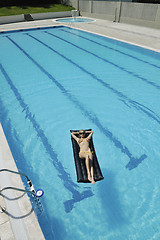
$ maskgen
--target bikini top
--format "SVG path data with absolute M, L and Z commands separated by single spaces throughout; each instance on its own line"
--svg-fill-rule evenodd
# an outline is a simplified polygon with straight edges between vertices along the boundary
M 79 139 L 78 142 L 79 143 L 83 142 L 84 140 L 85 139 L 86 139 L 86 141 L 90 142 L 89 141 L 89 138 L 85 138 L 84 139 Z

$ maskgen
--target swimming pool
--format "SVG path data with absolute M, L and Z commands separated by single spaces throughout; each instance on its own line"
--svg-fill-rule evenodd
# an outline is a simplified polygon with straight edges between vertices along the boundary
M 73 18 L 66 18 L 58 19 L 55 21 L 60 22 L 70 22 L 68 23 L 72 22 L 70 23 L 75 22 L 75 23 L 78 22 L 82 22 L 80 23 L 85 22 L 83 23 L 87 22 L 85 23 L 91 22 L 95 21 L 94 20 L 87 18 L 83 18 L 77 17 L 79 18 L 75 17 L 71 17 Z
M 160 132 L 159 128 L 160 118 L 159 94 L 160 88 L 160 54 L 141 48 L 104 37 L 65 27 L 56 27 L 4 33 L 0 35 L 0 94 L 1 122 L 19 171 L 26 173 L 31 178 L 35 188 L 42 188 L 45 193 L 41 200 L 43 207 L 43 213 L 36 209 L 37 216 L 46 239 L 66 240 L 70 239 L 127 240 L 159 239 L 160 211 L 159 201 L 160 197 L 159 186 L 160 159 L 159 142 Z M 83 129 L 92 128 L 94 132 L 94 143 L 98 159 L 105 179 L 93 185 L 89 184 L 77 184 L 70 135 L 70 129 Z

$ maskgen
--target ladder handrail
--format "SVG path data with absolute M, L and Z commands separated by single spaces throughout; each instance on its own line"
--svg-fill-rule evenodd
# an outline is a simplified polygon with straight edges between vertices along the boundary
M 43 210 L 41 203 L 39 199 L 39 197 L 43 196 L 44 192 L 42 189 L 40 189 L 36 191 L 35 190 L 33 186 L 31 181 L 26 174 L 20 173 L 12 170 L 6 169 L 0 169 L 0 172 L 6 171 L 12 173 L 18 174 L 26 177 L 27 178 L 27 182 L 30 188 L 30 190 L 23 189 L 10 186 L 2 188 L 1 190 L 0 188 L 0 196 L 2 192 L 6 190 L 10 190 L 8 189 L 19 191 L 33 195 L 33 197 L 37 206 L 41 213 Z M 2 212 L 5 211 L 5 208 L 2 208 L 0 205 L 0 209 Z
M 0 189 L 0 195 L 2 191 L 10 189 L 19 191 L 31 194 L 35 196 L 36 197 L 37 197 L 36 193 L 33 191 L 31 191 L 27 190 L 14 187 L 5 187 L 2 189 Z
M 29 181 L 30 181 L 27 175 L 22 173 L 17 172 L 12 170 L 6 169 L 1 169 L 0 172 L 6 171 L 12 173 L 18 174 L 26 177 L 28 182 Z

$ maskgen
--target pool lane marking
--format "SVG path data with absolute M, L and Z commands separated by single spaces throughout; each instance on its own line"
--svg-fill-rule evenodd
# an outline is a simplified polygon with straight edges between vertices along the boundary
M 107 88 L 110 90 L 119 97 L 126 100 L 119 100 L 121 101 L 128 106 L 128 104 L 124 101 L 128 101 L 132 106 L 133 107 L 137 110 L 137 109 L 141 111 L 146 114 L 146 115 L 154 120 L 159 124 L 160 124 L 160 119 L 158 115 L 153 111 L 147 107 L 142 104 L 139 103 L 135 101 L 130 99 L 122 93 L 117 90 L 113 88 L 107 83 L 103 81 L 103 80 L 99 78 L 94 74 L 90 72 L 81 66 L 74 62 L 69 58 L 65 56 L 56 50 L 49 46 L 45 43 L 35 37 L 30 34 L 27 33 L 26 35 L 32 38 L 40 43 L 49 49 L 53 52 L 57 54 L 69 62 L 77 67 L 82 71 L 86 73 L 99 82 L 106 88 Z M 66 41 L 69 43 L 67 40 L 63 40 L 63 39 L 53 34 L 48 34 L 51 35 L 64 41 Z
M 31 112 L 28 105 L 26 104 L 18 90 L 14 85 L 11 79 L 3 67 L 1 63 L 0 66 L 1 71 L 19 103 L 23 110 L 26 114 L 26 118 L 29 119 L 32 124 L 33 127 L 36 132 L 38 137 L 40 138 L 43 145 L 47 152 L 50 156 L 53 161 L 52 162 L 54 166 L 60 174 L 56 175 L 62 180 L 66 189 L 72 193 L 73 198 L 64 202 L 65 210 L 66 212 L 70 212 L 72 209 L 74 205 L 74 203 L 79 202 L 84 199 L 87 198 L 91 197 L 95 194 L 90 190 L 86 190 L 80 193 L 80 192 L 74 189 L 80 187 L 72 181 L 69 174 L 66 172 L 62 164 L 58 159 L 58 157 L 55 151 L 54 151 L 45 134 L 36 120 L 34 114 L 33 116 Z
M 130 170 L 131 170 L 137 167 L 147 156 L 146 154 L 143 154 L 138 158 L 133 157 L 133 156 L 127 147 L 122 145 L 122 143 L 114 136 L 113 136 L 112 132 L 111 132 L 102 125 L 96 115 L 92 113 L 92 114 L 84 108 L 82 104 L 71 94 L 49 73 L 38 63 L 21 47 L 12 39 L 9 37 L 7 37 L 13 44 L 29 58 L 39 69 L 49 77 L 52 81 L 60 90 L 64 95 L 66 95 L 69 100 L 73 103 L 86 115 L 99 129 L 111 142 L 113 142 L 116 147 L 120 149 L 122 153 L 126 154 L 129 158 L 130 160 L 128 164 L 125 166 Z
M 59 29 L 59 31 L 62 31 L 68 33 L 72 35 L 74 35 L 80 38 L 82 38 L 86 40 L 96 44 L 103 47 L 113 51 L 117 52 L 121 54 L 137 60 L 138 61 L 143 62 L 141 63 L 145 63 L 156 68 L 160 69 L 160 66 L 157 65 L 144 60 L 137 57 L 129 54 L 117 49 L 111 48 L 113 47 L 106 46 L 106 45 L 93 40 L 83 36 L 70 31 L 68 31 L 64 29 Z M 82 33 L 86 33 L 87 35 L 89 34 L 91 34 L 83 31 L 82 32 Z M 121 41 L 115 40 L 113 41 L 117 41 L 119 42 Z M 99 34 L 98 37 L 100 37 Z M 94 33 L 93 36 L 95 35 Z M 134 44 L 133 46 L 135 47 Z
M 78 36 L 76 37 L 82 38 L 86 40 L 96 44 L 103 47 L 113 51 L 117 52 L 121 54 L 137 60 L 138 61 L 143 62 L 141 63 L 145 63 L 156 68 L 160 69 L 160 66 L 157 65 L 147 61 L 139 58 L 135 56 L 129 54 L 117 49 L 110 47 L 106 45 L 93 40 L 78 34 L 70 31 L 68 31 L 64 29 L 59 29 L 59 31 L 65 32 L 70 34 L 73 35 Z M 81 30 L 77 30 L 88 35 L 92 33 L 85 32 Z M 120 42 L 122 41 L 115 40 L 114 41 Z M 158 54 L 160 53 L 154 52 L 154 54 Z M 98 35 L 96 35 L 99 37 L 102 37 Z M 134 45 L 132 45 L 135 47 L 138 47 Z M 152 51 L 147 49 L 146 49 L 148 51 Z M 93 36 L 95 35 L 97 34 L 93 34 Z M 104 37 L 102 38 L 106 38 L 108 37 Z M 144 49 L 143 50 L 144 52 Z
M 155 84 L 155 83 L 150 81 L 145 78 L 141 77 L 138 75 L 114 63 L 106 59 L 99 56 L 98 55 L 80 47 L 75 44 L 71 43 L 65 39 L 64 39 L 46 31 L 44 31 L 44 32 L 57 38 L 79 49 L 97 58 L 98 58 L 103 61 L 112 65 L 117 68 L 118 68 L 123 71 L 128 73 L 137 78 L 142 80 L 146 83 L 147 83 L 152 86 L 158 88 L 156 89 L 160 90 L 160 86 Z M 110 85 L 106 83 L 101 79 L 99 78 L 94 74 L 85 69 L 85 68 L 74 62 L 69 58 L 59 52 L 43 42 L 30 34 L 26 33 L 26 35 L 27 35 L 39 42 L 48 48 L 52 51 L 56 53 L 67 60 L 68 61 L 73 64 L 77 67 L 79 68 L 86 73 L 92 76 L 92 77 L 105 85 L 105 84 Z
M 51 33 L 47 31 L 43 31 L 46 33 L 55 37 L 81 50 L 107 63 L 112 65 L 117 68 L 137 78 L 154 87 L 158 89 L 159 90 L 160 90 L 160 86 L 153 82 L 143 77 L 142 77 L 135 73 L 126 69 L 127 68 L 122 67 L 117 64 L 113 62 L 108 60 L 108 59 L 101 57 L 96 54 L 81 47 L 75 44 L 70 42 L 63 38 Z M 85 37 L 82 37 L 78 35 L 78 37 L 84 38 L 84 39 L 103 46 L 104 45 L 100 44 L 95 41 L 89 39 Z M 125 54 L 123 55 L 131 56 L 129 55 L 117 50 L 114 51 L 116 51 Z M 60 29 L 60 31 L 64 31 L 65 32 L 70 33 L 70 32 Z M 159 67 L 155 65 L 151 65 L 158 68 L 159 70 L 160 68 L 160 67 Z M 107 47 L 105 48 L 108 48 L 112 50 L 114 50 L 114 49 Z M 136 60 L 138 59 L 136 58 L 135 58 Z M 74 35 L 76 35 L 75 33 Z

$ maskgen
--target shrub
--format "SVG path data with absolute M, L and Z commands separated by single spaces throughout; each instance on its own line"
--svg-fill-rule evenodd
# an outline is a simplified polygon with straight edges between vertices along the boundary
M 42 6 L 47 5 L 60 3 L 60 0 L 22 0 L 24 1 L 20 0 L 0 0 L 0 7 L 15 6 Z

